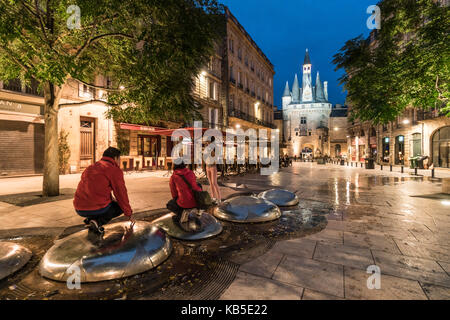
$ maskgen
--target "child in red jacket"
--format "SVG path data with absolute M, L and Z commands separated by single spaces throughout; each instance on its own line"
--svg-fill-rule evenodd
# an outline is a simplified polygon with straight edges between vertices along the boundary
M 82 173 L 81 180 L 76 191 L 73 203 L 77 213 L 82 217 L 87 218 L 83 221 L 90 226 L 91 230 L 101 234 L 105 231 L 102 226 L 106 224 L 114 218 L 120 216 L 123 212 L 134 225 L 134 220 L 132 217 L 132 210 L 130 206 L 124 179 L 123 172 L 119 166 L 120 156 L 120 152 L 117 148 L 110 147 L 105 151 L 101 160 L 90 166 Z M 112 199 L 111 191 L 113 192 L 117 202 Z
M 187 168 L 183 161 L 181 164 L 175 164 L 174 168 L 174 172 L 170 179 L 170 188 L 173 199 L 167 203 L 167 208 L 171 211 L 175 213 L 174 221 L 179 224 L 184 210 L 193 209 L 198 207 L 192 190 L 191 189 L 198 191 L 202 191 L 201 185 L 197 184 L 195 174 L 191 170 Z M 195 221 L 196 225 L 200 224 L 197 218 Z M 191 187 L 186 184 L 189 183 Z

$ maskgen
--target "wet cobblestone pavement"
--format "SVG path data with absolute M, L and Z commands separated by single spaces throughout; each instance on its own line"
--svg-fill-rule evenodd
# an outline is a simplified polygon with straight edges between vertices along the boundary
M 26 267 L 11 277 L 0 282 L 0 299 L 450 299 L 450 198 L 440 193 L 442 180 L 391 173 L 382 173 L 361 169 L 340 167 L 335 165 L 319 166 L 314 164 L 294 163 L 294 167 L 285 169 L 272 176 L 249 175 L 231 178 L 225 182 L 238 193 L 256 193 L 273 188 L 282 188 L 296 192 L 301 202 L 298 207 L 285 209 L 280 220 L 268 223 L 241 225 L 223 222 L 224 230 L 219 236 L 205 241 L 189 242 L 173 241 L 174 250 L 167 261 L 155 269 L 130 278 L 91 284 L 82 284 L 81 290 L 68 290 L 66 284 L 44 279 L 36 272 L 39 260 L 56 239 L 80 230 L 80 226 L 29 230 L 22 239 L 8 232 L 0 232 L 0 239 L 19 243 L 28 247 L 34 255 Z M 380 290 L 368 290 L 366 268 L 371 265 L 379 266 L 382 274 Z M 151 221 L 163 215 L 165 211 L 142 213 L 139 220 Z

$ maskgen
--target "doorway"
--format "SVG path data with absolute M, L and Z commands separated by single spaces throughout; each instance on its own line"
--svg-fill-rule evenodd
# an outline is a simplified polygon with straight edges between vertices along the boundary
M 86 168 L 95 162 L 95 120 L 91 118 L 85 118 L 81 117 L 80 120 L 80 169 L 84 169 Z
M 404 164 L 405 144 L 405 139 L 403 135 L 396 137 L 395 146 L 395 164 Z
M 142 169 L 156 169 L 157 165 L 158 157 L 160 156 L 161 142 L 161 136 L 156 136 L 138 135 L 138 155 L 142 157 Z

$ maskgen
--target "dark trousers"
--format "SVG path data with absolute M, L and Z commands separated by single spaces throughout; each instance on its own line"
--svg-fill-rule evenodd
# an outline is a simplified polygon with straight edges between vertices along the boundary
M 113 219 L 119 216 L 123 213 L 123 211 L 120 207 L 117 202 L 113 201 L 107 208 L 105 211 L 104 209 L 93 211 L 77 211 L 78 215 L 82 217 L 86 218 L 89 220 L 96 220 L 99 225 L 100 226 L 104 225 L 108 223 Z M 100 211 L 101 213 L 98 212 Z
M 174 213 L 180 218 L 183 212 L 184 208 L 180 207 L 177 202 L 176 199 L 171 199 L 166 205 L 167 209 Z

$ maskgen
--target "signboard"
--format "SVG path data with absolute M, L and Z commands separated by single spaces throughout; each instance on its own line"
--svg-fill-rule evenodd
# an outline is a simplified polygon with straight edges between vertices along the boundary
M 164 128 L 159 128 L 155 127 L 145 126 L 130 124 L 121 123 L 120 125 L 120 129 L 128 130 L 143 131 L 155 132 L 157 130 L 164 130 Z
M 9 111 L 16 112 L 31 114 L 42 115 L 44 114 L 44 106 L 40 105 L 35 105 L 4 100 L 0 99 L 0 109 Z

